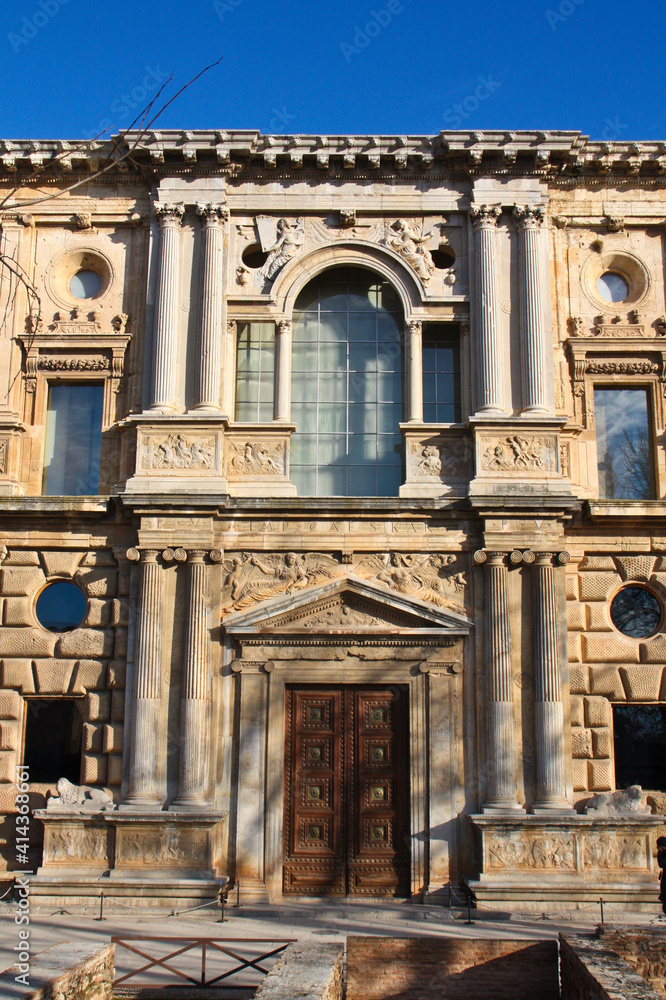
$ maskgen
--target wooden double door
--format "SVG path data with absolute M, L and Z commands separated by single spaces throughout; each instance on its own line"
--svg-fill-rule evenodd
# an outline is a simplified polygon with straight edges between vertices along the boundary
M 283 891 L 289 894 L 314 895 L 377 895 L 408 896 L 410 892 L 409 802 L 408 690 L 398 687 L 346 686 L 294 686 L 286 690 L 285 845 Z

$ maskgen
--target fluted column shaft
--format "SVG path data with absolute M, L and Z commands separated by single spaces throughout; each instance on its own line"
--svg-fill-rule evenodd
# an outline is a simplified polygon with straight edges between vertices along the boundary
M 160 691 L 162 651 L 162 583 L 157 551 L 143 551 L 141 555 L 141 577 L 134 676 L 129 779 L 127 802 L 139 806 L 150 808 L 160 808 L 162 804 L 157 783 L 157 763 L 159 759 Z M 129 550 L 128 556 L 136 561 L 139 554 L 136 550 Z
M 558 653 L 558 630 L 555 582 L 555 569 L 552 562 L 552 553 L 536 553 L 534 568 L 534 713 L 536 790 L 534 810 L 542 810 L 570 808 L 566 798 L 564 724 L 561 675 Z
M 155 210 L 161 233 L 154 330 L 153 359 L 153 391 L 151 409 L 167 411 L 176 409 L 176 377 L 178 354 L 180 240 L 184 205 L 156 204 Z
M 291 377 L 292 355 L 292 324 L 290 320 L 279 320 L 276 326 L 276 367 L 277 373 L 274 412 L 274 420 L 289 421 L 291 417 Z
M 485 811 L 517 810 L 522 808 L 517 800 L 515 721 L 513 690 L 513 673 L 508 592 L 508 570 L 503 552 L 476 553 L 475 562 L 485 562 L 486 624 L 486 660 L 485 664 L 487 728 L 487 773 Z
M 228 217 L 228 210 L 222 205 L 200 204 L 197 208 L 197 212 L 202 221 L 203 233 L 203 263 L 200 350 L 197 399 L 194 409 L 220 410 L 221 365 L 220 360 L 222 342 L 223 268 L 224 223 Z
M 476 237 L 475 251 L 476 263 L 475 301 L 477 341 L 476 351 L 478 398 L 477 413 L 499 414 L 505 412 L 502 388 L 504 372 L 500 336 L 499 297 L 496 238 L 497 222 L 501 213 L 501 205 L 485 205 L 471 206 L 471 218 Z
M 406 359 L 408 378 L 408 405 L 407 420 L 414 422 L 423 422 L 423 377 L 422 354 L 422 322 L 413 320 L 406 323 L 406 342 L 407 346 Z
M 520 325 L 523 384 L 523 412 L 549 413 L 546 388 L 547 367 L 546 336 L 542 287 L 542 274 L 540 244 L 540 230 L 544 219 L 543 210 L 538 206 L 515 206 L 514 213 L 518 223 L 520 306 Z
M 181 690 L 180 743 L 178 793 L 173 806 L 186 808 L 199 808 L 207 804 L 208 779 L 210 752 L 210 631 L 206 557 L 206 552 L 197 550 L 189 553 L 189 590 L 186 637 Z

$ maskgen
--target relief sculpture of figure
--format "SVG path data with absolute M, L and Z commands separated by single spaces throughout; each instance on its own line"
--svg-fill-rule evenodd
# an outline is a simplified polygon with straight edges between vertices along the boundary
M 424 234 L 419 232 L 417 227 L 403 219 L 399 219 L 390 226 L 391 232 L 387 235 L 385 243 L 408 262 L 424 282 L 429 281 L 435 271 L 435 267 L 430 252 L 424 245 L 433 237 L 431 232 Z
M 291 259 L 299 253 L 305 241 L 304 218 L 298 218 L 292 221 L 283 218 L 277 222 L 277 236 L 275 244 L 269 250 L 269 256 L 259 273 L 264 277 L 269 280 Z

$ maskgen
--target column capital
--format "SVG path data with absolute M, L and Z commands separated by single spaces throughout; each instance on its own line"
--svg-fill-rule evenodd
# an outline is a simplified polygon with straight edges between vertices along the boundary
M 537 551 L 533 553 L 534 557 L 533 565 L 538 566 L 553 566 L 553 558 L 558 554 L 551 551 Z
M 476 565 L 499 566 L 506 566 L 506 558 L 509 554 L 507 550 L 501 551 L 477 550 L 474 554 L 473 558 Z
M 473 204 L 470 205 L 470 215 L 474 230 L 477 231 L 484 228 L 490 228 L 495 229 L 503 207 L 499 204 Z
M 183 203 L 164 203 L 156 202 L 154 205 L 154 212 L 161 229 L 168 228 L 173 228 L 180 229 L 185 211 L 185 207 Z
M 278 334 L 290 334 L 292 331 L 292 319 L 279 319 L 276 324 L 276 330 Z
M 420 335 L 422 332 L 422 321 L 420 320 L 411 319 L 406 322 L 405 327 L 406 331 L 411 335 Z
M 204 564 L 209 550 L 203 549 L 188 550 L 188 564 Z
M 204 228 L 223 225 L 229 218 L 229 210 L 225 204 L 202 203 L 197 203 L 196 210 Z
M 237 319 L 232 319 L 227 321 L 226 326 L 226 331 L 229 336 L 235 337 L 237 333 Z
M 513 210 L 513 214 L 517 221 L 517 228 L 519 232 L 526 230 L 537 230 L 541 228 L 545 218 L 544 212 L 542 206 L 529 204 L 523 205 L 516 204 Z

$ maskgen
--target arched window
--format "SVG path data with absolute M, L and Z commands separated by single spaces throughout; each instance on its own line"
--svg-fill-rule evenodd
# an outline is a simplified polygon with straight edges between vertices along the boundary
M 403 417 L 403 311 L 396 291 L 387 281 L 370 271 L 358 268 L 336 268 L 326 271 L 305 286 L 296 301 L 293 318 L 292 391 L 292 418 L 298 426 L 291 443 L 291 477 L 301 496 L 396 496 L 403 479 L 402 440 L 398 426 Z

